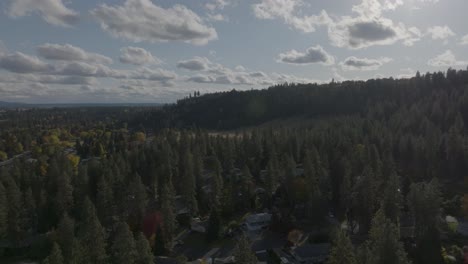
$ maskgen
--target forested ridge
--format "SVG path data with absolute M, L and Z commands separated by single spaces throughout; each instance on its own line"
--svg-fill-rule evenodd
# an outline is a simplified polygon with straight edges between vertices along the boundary
M 468 239 L 445 221 L 447 215 L 462 220 L 468 215 L 468 126 L 468 71 L 449 70 L 445 73 L 429 73 L 408 79 L 381 79 L 365 81 L 334 82 L 327 84 L 282 84 L 264 90 L 238 91 L 192 96 L 162 108 L 136 107 L 73 109 L 24 109 L 1 112 L 0 160 L 8 160 L 28 150 L 27 156 L 14 159 L 0 169 L 0 256 L 25 255 L 45 263 L 153 263 L 154 256 L 171 256 L 181 264 L 195 257 L 186 254 L 177 241 L 178 234 L 190 228 L 192 216 L 208 222 L 202 241 L 209 247 L 235 241 L 232 255 L 246 263 L 256 263 L 256 257 L 249 249 L 249 242 L 240 230 L 246 214 L 267 211 L 273 215 L 268 230 L 285 236 L 293 230 L 314 230 L 305 243 L 329 242 L 332 246 L 327 263 L 462 263 L 462 249 Z M 282 125 L 281 121 L 291 117 L 297 121 Z M 298 246 L 290 241 L 285 248 Z

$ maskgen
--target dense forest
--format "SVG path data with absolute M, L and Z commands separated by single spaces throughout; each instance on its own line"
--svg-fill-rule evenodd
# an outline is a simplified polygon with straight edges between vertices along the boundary
M 210 247 L 234 243 L 232 254 L 237 263 L 257 263 L 257 257 L 242 227 L 246 215 L 262 212 L 272 213 L 269 231 L 289 238 L 283 249 L 322 242 L 331 243 L 327 264 L 348 263 L 463 263 L 463 247 L 468 240 L 457 228 L 468 214 L 468 70 L 449 70 L 445 73 L 426 73 L 407 79 L 379 79 L 364 81 L 332 82 L 328 84 L 281 84 L 264 90 L 234 91 L 202 95 L 198 93 L 163 107 L 109 107 L 33 109 L 8 109 L 0 112 L 0 259 L 22 256 L 45 263 L 152 263 L 162 256 L 173 258 L 176 264 L 197 259 L 181 249 L 180 234 L 190 229 L 193 219 L 205 220 L 207 228 L 200 242 Z M 292 236 L 296 230 L 309 234 L 305 242 L 298 243 Z

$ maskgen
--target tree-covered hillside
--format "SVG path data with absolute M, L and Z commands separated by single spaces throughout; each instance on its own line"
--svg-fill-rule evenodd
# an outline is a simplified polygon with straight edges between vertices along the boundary
M 153 263 L 153 255 L 174 257 L 181 263 L 199 258 L 216 247 L 227 255 L 255 262 L 253 251 L 258 245 L 242 233 L 249 233 L 244 224 L 248 216 L 263 212 L 271 213 L 271 220 L 259 239 L 268 240 L 270 235 L 285 243 L 264 249 L 273 254 L 284 252 L 291 257 L 297 248 L 329 243 L 332 247 L 327 258 L 330 263 L 443 263 L 449 259 L 462 260 L 462 248 L 468 241 L 446 217 L 464 224 L 468 211 L 468 71 L 450 70 L 446 73 L 418 75 L 410 79 L 357 81 L 319 85 L 281 85 L 260 91 L 230 92 L 191 97 L 162 108 L 141 107 L 109 108 L 9 110 L 1 113 L 0 151 L 4 153 L 0 167 L 0 258 L 21 255 L 49 263 Z M 194 231 L 193 224 L 206 227 L 205 232 Z M 280 121 L 292 118 L 297 121 L 285 124 Z

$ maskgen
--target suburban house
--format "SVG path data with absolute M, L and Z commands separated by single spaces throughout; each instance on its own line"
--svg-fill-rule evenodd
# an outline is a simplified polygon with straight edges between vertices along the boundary
M 246 217 L 245 224 L 248 232 L 255 232 L 261 230 L 265 228 L 270 224 L 272 217 L 272 215 L 268 213 L 261 213 L 257 214 L 252 214 Z
M 291 250 L 291 253 L 297 261 L 297 263 L 306 264 L 314 264 L 325 263 L 328 257 L 331 246 L 329 243 L 321 243 L 319 244 L 305 244 L 295 248 Z

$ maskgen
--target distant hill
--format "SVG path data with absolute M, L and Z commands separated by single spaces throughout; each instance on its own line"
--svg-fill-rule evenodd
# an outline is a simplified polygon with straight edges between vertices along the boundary
M 158 107 L 164 104 L 158 103 L 72 103 L 42 104 L 34 104 L 14 102 L 10 102 L 0 101 L 0 108 L 55 108 L 53 107 L 62 108 L 68 108 L 91 107 Z
M 166 118 L 162 124 L 178 127 L 198 127 L 212 129 L 234 129 L 243 127 L 254 126 L 277 119 L 302 118 L 321 118 L 356 115 L 365 116 L 370 112 L 386 117 L 394 111 L 401 109 L 409 109 L 419 102 L 432 101 L 436 98 L 451 98 L 446 100 L 454 102 L 463 98 L 468 98 L 468 70 L 459 70 L 449 69 L 446 73 L 442 72 L 419 74 L 411 78 L 402 79 L 387 78 L 358 81 L 333 82 L 326 84 L 303 84 L 287 83 L 262 90 L 237 91 L 235 90 L 197 96 L 180 100 L 176 104 L 165 106 L 163 115 L 155 114 L 154 119 Z
M 27 106 L 27 104 L 15 102 L 12 102 L 0 101 L 0 108 L 20 108 L 26 106 Z

